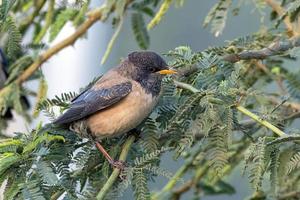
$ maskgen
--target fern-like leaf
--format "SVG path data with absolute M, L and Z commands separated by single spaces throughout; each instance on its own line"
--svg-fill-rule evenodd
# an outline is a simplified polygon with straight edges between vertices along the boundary
M 44 182 L 49 185 L 52 186 L 57 184 L 58 182 L 58 178 L 54 172 L 51 166 L 48 162 L 41 160 L 37 162 L 36 163 L 37 171 L 38 173 L 41 177 L 43 181 Z
M 211 24 L 211 32 L 217 37 L 221 34 L 225 26 L 227 18 L 228 10 L 232 3 L 232 0 L 221 0 L 216 4 L 214 6 L 209 12 L 207 16 L 204 21 L 203 26 L 206 27 L 210 22 Z
M 300 167 L 300 152 L 298 152 L 294 154 L 290 160 L 287 165 L 287 172 L 290 173 L 296 169 Z
M 171 5 L 172 1 L 173 0 L 164 0 L 159 9 L 159 10 L 154 17 L 149 23 L 147 26 L 148 31 L 149 30 L 151 29 L 159 23 L 168 10 Z
M 17 149 L 24 144 L 19 140 L 15 139 L 2 139 L 4 140 L 0 140 L 0 153 L 10 152 L 15 153 L 16 153 Z
M 142 130 L 142 137 L 141 144 L 146 151 L 147 152 L 152 152 L 158 149 L 159 144 L 158 129 L 156 123 L 152 118 L 148 118 L 145 122 L 143 127 Z
M 143 169 L 138 169 L 134 171 L 133 178 L 132 183 L 133 181 L 134 195 L 136 200 L 149 200 L 150 198 L 150 193 L 147 184 L 147 178 Z
M 49 40 L 50 42 L 54 40 L 60 32 L 64 26 L 67 22 L 72 20 L 76 15 L 78 12 L 77 10 L 73 9 L 64 9 L 66 10 L 62 10 L 58 15 L 55 20 L 55 23 L 51 25 L 50 30 L 50 36 Z
M 252 144 L 249 148 L 247 153 L 245 157 L 245 169 L 249 168 L 249 173 L 248 177 L 250 182 L 252 186 L 256 191 L 260 190 L 260 189 L 262 185 L 262 181 L 265 168 L 265 139 L 264 137 L 260 137 L 257 142 Z
M 158 166 L 153 166 L 150 164 L 145 166 L 144 165 L 143 169 L 147 170 L 155 175 L 162 176 L 162 177 L 166 177 L 167 179 L 171 179 L 174 175 L 173 173 L 166 169 L 162 168 Z
M 150 41 L 150 39 L 146 28 L 145 25 L 144 19 L 142 14 L 140 13 L 133 13 L 131 17 L 131 19 L 132 29 L 136 40 L 138 44 L 141 49 L 148 49 Z
M 139 157 L 137 157 L 134 161 L 134 166 L 137 167 L 141 167 L 147 164 L 151 161 L 158 159 L 160 154 L 162 154 L 164 152 L 168 151 L 173 148 L 167 148 L 163 147 L 160 149 L 156 150 L 153 152 L 144 154 L 143 156 Z
M 277 195 L 278 179 L 278 169 L 280 164 L 279 161 L 280 150 L 279 150 L 278 146 L 274 146 L 270 154 L 271 159 L 270 162 L 270 175 L 271 189 L 274 195 Z
M 296 72 L 298 73 L 290 73 L 286 75 L 287 88 L 288 88 L 289 93 L 292 97 L 297 98 L 299 99 L 300 97 L 300 78 L 299 76 L 300 72 Z
M 227 141 L 228 139 L 226 134 L 224 134 L 224 128 L 222 128 L 214 127 L 214 128 L 210 130 L 208 137 L 209 137 L 209 146 L 210 146 L 208 154 L 208 158 L 211 165 L 218 175 L 221 176 L 224 166 L 227 164 L 228 160 L 227 145 Z
M 44 196 L 40 187 L 40 182 L 37 180 L 32 180 L 34 181 L 29 181 L 25 183 L 20 185 L 22 189 L 21 188 L 23 199 L 41 200 L 46 200 Z
M 0 177 L 2 176 L 4 172 L 14 164 L 21 160 L 21 156 L 17 154 L 11 153 L 2 153 L 4 154 L 0 154 Z
M 21 44 L 22 36 L 17 27 L 15 20 L 11 17 L 7 17 L 6 21 L 3 24 L 2 30 L 6 32 L 7 32 L 8 38 L 6 46 L 7 53 L 8 57 L 13 58 L 14 58 L 21 48 Z

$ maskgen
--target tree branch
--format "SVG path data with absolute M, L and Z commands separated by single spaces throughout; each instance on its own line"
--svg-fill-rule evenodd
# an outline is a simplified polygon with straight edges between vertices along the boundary
M 282 131 L 267 121 L 258 116 L 245 108 L 241 106 L 236 106 L 236 109 L 240 111 L 242 113 L 246 115 L 254 120 L 260 124 L 266 127 L 271 130 L 276 134 L 281 137 L 286 136 L 288 135 Z
M 14 81 L 18 84 L 21 84 L 31 76 L 40 66 L 54 55 L 59 52 L 66 47 L 71 45 L 75 43 L 77 39 L 81 37 L 93 24 L 99 20 L 101 20 L 103 11 L 105 7 L 103 7 L 93 10 L 88 13 L 87 12 L 88 19 L 80 25 L 74 33 L 57 44 L 47 50 L 43 53 Z M 127 0 L 126 5 L 130 4 L 133 0 Z M 114 12 L 115 6 L 113 6 L 110 12 Z M 1 94 L 2 89 L 0 93 Z
M 259 50 L 245 50 L 239 53 L 234 54 L 230 54 L 223 57 L 223 60 L 233 63 L 237 62 L 241 60 L 260 59 L 264 59 L 268 57 L 278 55 L 282 53 L 295 47 L 299 47 L 300 45 L 300 37 L 298 36 L 290 39 L 286 41 L 277 41 L 270 44 L 269 46 Z
M 16 79 L 16 84 L 20 84 L 29 78 L 42 64 L 54 55 L 66 47 L 73 44 L 76 40 L 80 37 L 97 21 L 101 19 L 102 14 L 102 10 L 97 11 L 99 12 L 94 12 L 92 16 L 91 14 L 86 21 L 81 25 L 78 28 L 74 33 L 62 41 L 50 48 L 40 55 L 38 59 L 33 63 Z
M 117 179 L 120 173 L 120 169 L 116 168 L 115 168 L 112 173 L 108 180 L 107 180 L 105 184 L 101 189 L 97 195 L 97 200 L 101 200 L 104 199 L 105 196 L 109 190 L 115 182 Z M 127 156 L 132 144 L 133 144 L 135 140 L 135 136 L 133 135 L 131 135 L 125 142 L 122 149 L 121 153 L 119 157 L 119 161 L 125 161 L 127 157 Z
M 287 101 L 283 103 L 282 106 L 284 106 L 288 108 L 291 108 L 292 110 L 297 112 L 300 111 L 300 104 L 296 102 L 293 102 Z M 279 104 L 283 101 L 278 99 L 274 96 L 269 96 L 268 99 L 271 103 L 279 105 Z
M 174 188 L 176 184 L 182 177 L 191 165 L 193 164 L 194 160 L 199 153 L 200 153 L 202 149 L 202 145 L 198 145 L 196 149 L 194 151 L 192 155 L 192 156 L 189 157 L 184 164 L 185 165 L 182 165 L 174 175 L 164 187 L 159 193 L 154 194 L 151 198 L 151 199 L 156 200 L 161 199 L 161 197 L 163 197 L 165 192 L 171 191 Z
M 284 15 L 286 12 L 280 5 L 277 1 L 273 0 L 265 0 L 266 3 L 277 13 L 280 17 Z M 285 16 L 283 20 L 287 29 L 287 33 L 290 37 L 298 35 L 298 33 L 294 31 L 292 22 L 291 21 L 289 15 Z
M 293 191 L 282 195 L 280 195 L 278 199 L 280 200 L 293 199 L 299 199 L 300 197 L 300 192 L 298 191 Z
M 175 200 L 180 199 L 180 196 L 184 193 L 188 191 L 197 184 L 200 180 L 206 173 L 210 166 L 210 164 L 211 163 L 207 162 L 203 165 L 205 166 L 200 167 L 196 170 L 195 175 L 192 179 L 185 183 L 181 186 L 175 190 L 173 191 L 173 195 Z

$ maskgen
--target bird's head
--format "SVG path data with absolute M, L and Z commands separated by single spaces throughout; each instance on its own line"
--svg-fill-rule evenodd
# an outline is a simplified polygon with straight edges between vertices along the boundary
M 173 74 L 177 72 L 169 67 L 161 56 L 154 52 L 148 51 L 140 51 L 138 52 L 133 52 L 128 55 L 128 60 L 133 64 L 135 68 L 138 72 L 138 74 L 146 75 L 159 76 L 169 74 Z

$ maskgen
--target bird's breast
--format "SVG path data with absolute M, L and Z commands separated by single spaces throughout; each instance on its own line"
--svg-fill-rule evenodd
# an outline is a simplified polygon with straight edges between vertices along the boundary
M 146 93 L 144 89 L 136 82 L 132 82 L 133 85 L 131 93 L 127 95 L 124 99 L 113 105 L 90 116 L 87 120 L 87 124 L 91 131 L 96 137 L 100 138 L 116 136 L 129 131 L 139 125 L 151 112 L 157 103 L 158 99 L 158 96 L 153 97 L 152 94 Z

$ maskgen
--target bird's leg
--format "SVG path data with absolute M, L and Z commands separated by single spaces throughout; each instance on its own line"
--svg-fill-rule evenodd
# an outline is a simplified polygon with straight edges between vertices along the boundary
M 124 162 L 116 160 L 113 160 L 111 157 L 104 148 L 99 142 L 95 140 L 95 138 L 91 132 L 90 131 L 87 125 L 85 120 L 84 120 L 74 123 L 70 126 L 70 130 L 71 130 L 79 134 L 80 136 L 89 138 L 91 141 L 95 141 L 96 146 L 97 148 L 105 157 L 112 166 L 121 170 L 122 170 L 126 167 L 125 166 Z
M 112 159 L 112 158 L 104 148 L 98 141 L 95 141 L 96 146 L 98 150 L 102 153 L 109 163 L 115 168 L 117 168 L 121 170 L 124 170 L 125 166 L 125 163 L 123 161 L 117 160 Z

